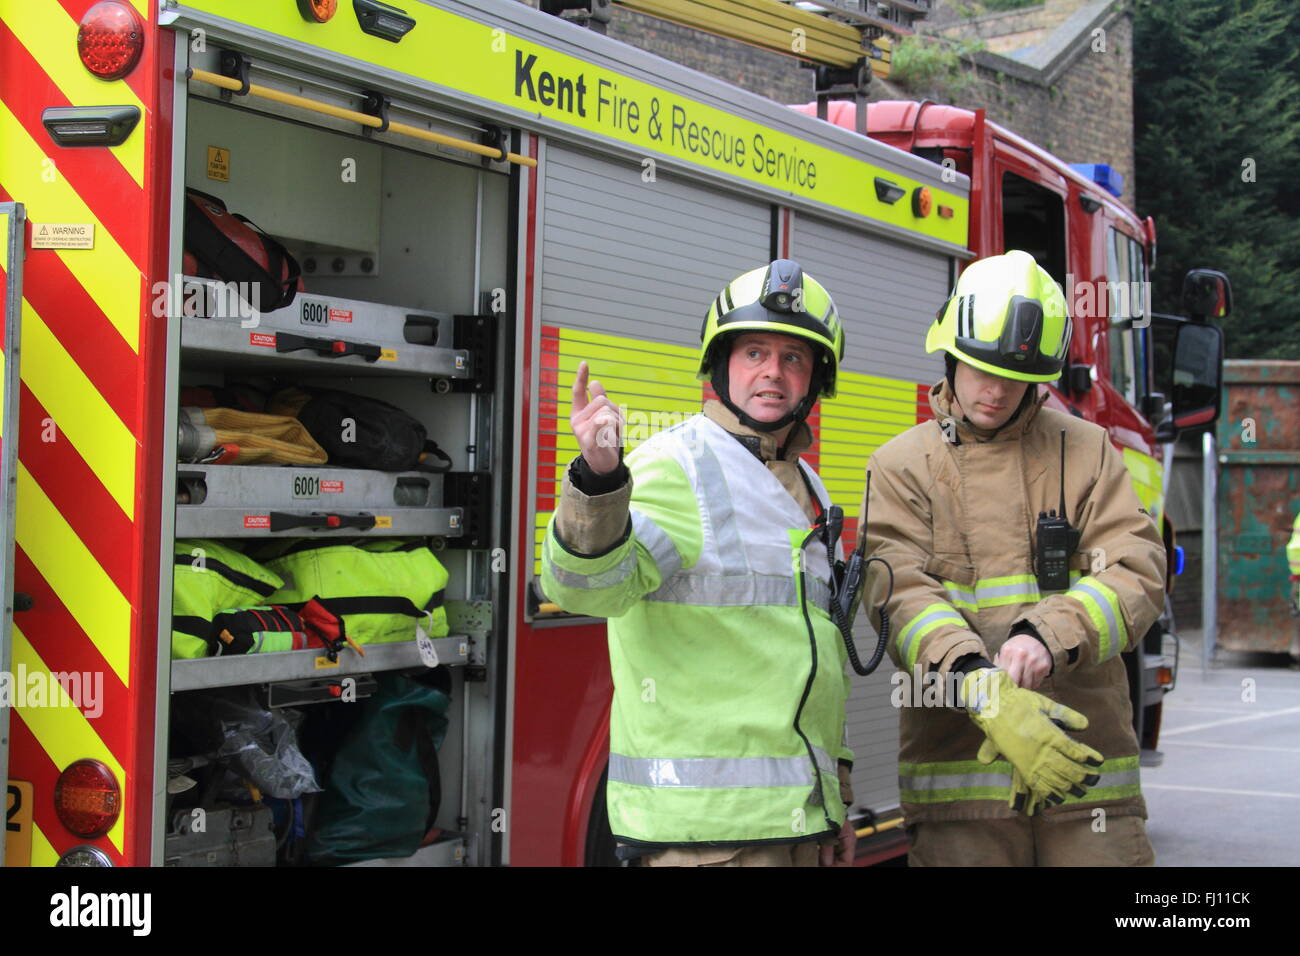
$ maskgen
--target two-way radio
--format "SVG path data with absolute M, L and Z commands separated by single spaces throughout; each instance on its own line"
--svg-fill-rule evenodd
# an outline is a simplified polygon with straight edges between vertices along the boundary
M 1069 586 L 1069 560 L 1078 548 L 1081 536 L 1080 532 L 1071 526 L 1067 517 L 1064 487 L 1065 463 L 1065 429 L 1061 429 L 1060 502 L 1059 511 L 1039 512 L 1036 530 L 1036 576 L 1040 593 L 1066 590 Z
M 861 676 L 869 675 L 878 667 L 888 643 L 890 624 L 885 607 L 893 590 L 893 570 L 883 558 L 865 559 L 869 506 L 870 474 L 867 470 L 863 513 L 858 531 L 858 541 L 847 562 L 836 560 L 835 549 L 842 529 L 843 519 L 842 509 L 833 505 L 828 509 L 825 531 L 828 560 L 832 569 L 832 589 L 830 612 L 844 642 L 851 666 Z M 882 563 L 889 575 L 889 589 L 878 611 L 881 623 L 877 645 L 871 658 L 865 666 L 860 662 L 851 632 L 868 566 L 874 562 Z

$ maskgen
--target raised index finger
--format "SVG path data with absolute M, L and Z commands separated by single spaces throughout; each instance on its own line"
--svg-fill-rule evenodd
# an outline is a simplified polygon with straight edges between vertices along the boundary
M 587 394 L 589 371 L 586 361 L 580 361 L 572 388 L 572 413 L 576 415 L 586 408 L 588 402 Z

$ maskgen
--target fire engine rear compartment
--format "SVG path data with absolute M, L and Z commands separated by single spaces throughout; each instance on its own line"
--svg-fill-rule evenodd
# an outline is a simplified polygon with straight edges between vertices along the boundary
M 402 673 L 447 693 L 445 736 L 436 756 L 441 798 L 431 832 L 442 834 L 408 861 L 425 865 L 455 865 L 477 851 L 469 834 L 486 832 L 488 810 L 476 796 L 490 791 L 492 708 L 482 677 L 499 589 L 488 524 L 500 505 L 488 475 L 507 473 L 509 451 L 499 439 L 504 412 L 493 390 L 505 361 L 494 326 L 506 308 L 508 243 L 513 241 L 507 168 L 453 149 L 372 139 L 304 122 L 304 111 L 273 107 L 278 116 L 223 102 L 215 89 L 189 85 L 183 172 L 185 187 L 214 196 L 282 242 L 303 266 L 305 288 L 287 308 L 256 315 L 217 284 L 173 280 L 171 315 L 180 315 L 179 388 L 246 385 L 266 393 L 290 385 L 341 390 L 391 403 L 417 419 L 452 462 L 449 474 L 320 466 L 177 464 L 176 541 L 210 539 L 242 551 L 271 539 L 413 537 L 427 541 L 449 576 L 445 594 L 450 634 L 431 643 L 440 665 L 431 669 L 414 641 L 366 645 L 364 659 L 345 647 L 333 668 L 318 650 L 177 660 L 172 663 L 164 863 L 168 865 L 303 864 L 303 839 L 312 837 L 319 795 L 267 809 L 243 765 L 213 759 L 212 744 L 222 738 L 214 699 L 237 696 L 244 708 L 289 718 L 323 788 L 326 769 L 352 721 L 342 714 L 367 707 L 378 685 Z M 354 345 L 379 346 L 380 358 L 347 353 Z M 404 827 L 424 832 L 418 803 Z M 343 527 L 311 527 L 334 514 Z

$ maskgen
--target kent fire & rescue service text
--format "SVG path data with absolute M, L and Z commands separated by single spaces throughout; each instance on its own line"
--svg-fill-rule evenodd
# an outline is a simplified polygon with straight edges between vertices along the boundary
M 621 92 L 618 80 L 602 77 L 590 84 L 585 71 L 572 76 L 541 68 L 537 54 L 516 50 L 514 62 L 514 96 L 555 111 L 594 121 L 608 133 L 667 146 L 669 152 L 742 170 L 747 167 L 777 186 L 798 186 L 808 190 L 816 189 L 817 163 L 799 156 L 797 143 L 788 150 L 776 147 L 758 130 L 748 137 L 722 125 L 697 118 L 692 111 L 694 104 L 677 102 L 665 103 L 666 96 L 650 95 L 645 101 Z

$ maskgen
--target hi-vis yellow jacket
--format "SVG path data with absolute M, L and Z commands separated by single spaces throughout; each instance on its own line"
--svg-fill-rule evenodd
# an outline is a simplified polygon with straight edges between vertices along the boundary
M 933 671 L 945 686 L 952 663 L 973 652 L 992 660 L 1016 624 L 1031 623 L 1051 653 L 1055 669 L 1037 691 L 1086 715 L 1091 725 L 1077 736 L 1105 756 L 1100 782 L 1085 795 L 1045 811 L 1050 816 L 1080 815 L 1101 804 L 1111 813 L 1146 815 L 1138 777 L 1138 752 L 1122 652 L 1139 642 L 1162 609 L 1166 564 L 1160 533 L 1136 496 L 1121 457 L 1102 428 L 1034 402 L 995 435 L 952 417 L 950 389 L 945 380 L 931 389 L 931 405 L 938 420 L 919 424 L 878 449 L 871 460 L 869 553 L 889 560 L 896 584 L 887 608 L 891 617 L 890 654 L 907 679 L 894 698 L 901 702 L 900 791 L 907 822 L 1009 817 L 1010 765 L 1002 760 L 986 766 L 975 760 L 983 735 L 964 712 L 940 704 L 913 681 Z M 1067 591 L 1040 594 L 1033 568 L 1038 512 L 1059 508 L 1061 429 L 1066 431 L 1065 499 L 1068 519 L 1082 534 L 1079 550 L 1071 559 L 1071 584 Z M 873 573 L 873 608 L 878 604 L 884 576 Z
M 659 848 L 810 842 L 837 835 L 844 821 L 838 763 L 854 757 L 844 740 L 845 704 L 850 687 L 844 645 L 828 613 L 830 565 L 820 538 L 809 544 L 808 516 L 784 483 L 806 484 L 825 510 L 830 502 L 819 477 L 796 457 L 771 469 L 775 440 L 759 441 L 761 460 L 736 435 L 749 432 L 719 403 L 709 402 L 704 413 L 654 435 L 626 457 L 631 480 L 622 490 L 586 500 L 569 485 L 544 540 L 542 583 L 546 594 L 567 610 L 606 617 L 614 695 L 611 712 L 607 802 L 612 833 L 622 843 Z M 618 539 L 591 553 L 594 536 L 585 527 L 596 512 L 609 509 L 622 527 Z

